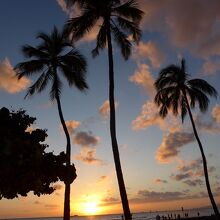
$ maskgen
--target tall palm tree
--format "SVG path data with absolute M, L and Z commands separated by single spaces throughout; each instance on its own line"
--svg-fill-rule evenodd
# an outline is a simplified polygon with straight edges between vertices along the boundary
M 26 76 L 41 74 L 34 84 L 30 86 L 26 95 L 27 96 L 31 96 L 35 93 L 39 93 L 43 91 L 49 83 L 51 83 L 50 98 L 52 101 L 56 100 L 60 119 L 67 141 L 66 150 L 66 178 L 64 179 L 65 187 L 64 212 L 64 220 L 70 220 L 70 186 L 77 175 L 71 174 L 71 170 L 73 171 L 74 165 L 71 165 L 71 142 L 69 133 L 66 126 L 62 111 L 60 98 L 62 86 L 61 75 L 66 79 L 70 86 L 74 86 L 81 91 L 83 91 L 88 88 L 85 77 L 87 66 L 85 58 L 81 55 L 79 51 L 74 48 L 64 32 L 59 32 L 55 26 L 52 33 L 49 35 L 45 33 L 40 33 L 36 36 L 42 41 L 35 47 L 28 45 L 23 46 L 22 51 L 24 56 L 28 58 L 27 61 L 19 63 L 15 66 L 15 70 L 19 79 Z
M 208 96 L 212 96 L 217 97 L 217 92 L 214 87 L 204 80 L 200 79 L 189 79 L 189 75 L 187 74 L 185 64 L 185 60 L 182 58 L 180 66 L 175 65 L 171 65 L 165 68 L 160 71 L 159 76 L 155 83 L 157 93 L 155 97 L 155 102 L 160 108 L 159 115 L 164 118 L 167 114 L 169 109 L 170 109 L 176 117 L 180 112 L 183 122 L 186 115 L 188 112 L 190 119 L 196 140 L 197 140 L 202 157 L 204 173 L 206 185 L 208 193 L 213 209 L 218 220 L 220 219 L 220 215 L 212 193 L 209 181 L 208 171 L 207 167 L 207 163 L 202 144 L 199 138 L 193 117 L 191 110 L 191 108 L 195 108 L 197 102 L 201 112 L 205 112 L 208 108 L 209 100 Z
M 141 31 L 138 27 L 144 13 L 138 8 L 137 0 L 120 1 L 122 0 L 66 0 L 69 6 L 73 5 L 77 2 L 81 9 L 81 15 L 69 20 L 66 25 L 67 30 L 71 35 L 73 40 L 78 40 L 91 30 L 97 23 L 101 25 L 96 39 L 96 46 L 92 53 L 93 57 L 97 56 L 100 50 L 103 50 L 106 46 L 108 49 L 109 73 L 109 93 L 110 115 L 110 131 L 114 160 L 119 187 L 124 213 L 125 219 L 130 220 L 131 216 L 121 167 L 118 146 L 116 135 L 115 110 L 114 95 L 114 65 L 113 58 L 112 37 L 113 37 L 121 51 L 121 52 L 126 61 L 131 53 L 132 44 L 129 40 L 128 36 L 132 36 L 134 42 L 137 43 L 140 39 L 141 35 Z

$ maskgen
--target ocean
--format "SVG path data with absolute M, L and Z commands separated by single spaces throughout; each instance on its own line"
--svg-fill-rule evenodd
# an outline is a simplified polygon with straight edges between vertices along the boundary
M 169 216 L 173 219 L 179 215 L 182 217 L 186 217 L 187 214 L 189 218 L 190 217 L 194 217 L 199 215 L 198 214 L 201 216 L 209 216 L 213 214 L 213 210 L 210 208 L 200 208 L 196 209 L 188 209 L 182 210 L 164 211 L 144 212 L 137 213 L 133 213 L 132 215 L 132 219 L 135 220 L 155 220 L 157 215 L 161 216 L 161 220 L 163 216 L 167 218 L 168 220 Z M 122 215 L 120 214 L 112 214 L 110 215 L 104 215 L 84 216 L 75 216 L 71 217 L 71 220 L 122 220 Z M 21 218 L 13 219 L 11 217 L 10 220 L 62 220 L 62 217 L 44 217 L 40 218 Z

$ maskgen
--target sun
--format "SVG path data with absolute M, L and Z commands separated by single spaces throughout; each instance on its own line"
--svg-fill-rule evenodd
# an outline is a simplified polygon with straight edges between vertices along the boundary
M 84 210 L 85 214 L 92 215 L 94 215 L 98 213 L 99 209 L 96 202 L 86 202 L 84 205 Z

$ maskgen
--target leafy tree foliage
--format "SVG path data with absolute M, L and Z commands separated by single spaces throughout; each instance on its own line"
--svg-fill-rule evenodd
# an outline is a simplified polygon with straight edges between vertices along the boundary
M 0 199 L 4 198 L 11 199 L 20 196 L 27 196 L 28 192 L 32 191 L 35 195 L 39 196 L 43 194 L 51 194 L 55 189 L 53 184 L 59 180 L 64 181 L 64 182 L 69 180 L 73 181 L 76 177 L 75 168 L 73 164 L 68 170 L 64 164 L 67 157 L 63 151 L 59 155 L 55 155 L 51 152 L 44 152 L 48 145 L 43 143 L 47 135 L 46 130 L 38 129 L 31 132 L 27 132 L 27 128 L 35 122 L 36 118 L 28 116 L 24 110 L 14 111 L 10 112 L 8 109 L 4 107 L 0 109 L 0 184 Z

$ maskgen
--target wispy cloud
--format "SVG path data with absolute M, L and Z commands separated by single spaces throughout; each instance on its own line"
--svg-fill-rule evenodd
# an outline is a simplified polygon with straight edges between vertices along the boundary
M 70 121 L 65 121 L 67 128 L 69 132 L 69 133 L 73 135 L 76 131 L 76 129 L 80 127 L 81 123 L 81 122 L 73 120 L 68 120 Z M 61 126 L 62 130 L 63 130 L 63 129 Z
M 79 131 L 81 132 L 77 132 L 74 137 L 73 140 L 74 143 L 81 146 L 82 147 L 94 147 L 99 143 L 100 139 L 98 136 L 94 136 L 91 132 Z
M 155 81 L 151 73 L 150 68 L 149 66 L 145 64 L 140 64 L 142 65 L 138 65 L 138 68 L 133 75 L 129 77 L 129 81 L 130 81 L 141 87 L 147 92 L 148 96 L 153 97 L 155 97 L 154 96 L 156 92 L 154 87 L 154 83 Z
M 202 66 L 202 73 L 205 75 L 213 75 L 220 71 L 220 61 L 218 60 L 219 61 L 214 61 L 210 59 L 209 59 L 205 61 Z
M 80 153 L 75 158 L 75 159 L 83 162 L 87 164 L 102 165 L 105 163 L 101 160 L 97 158 L 96 157 L 96 149 L 84 148 L 85 149 L 81 149 Z
M 159 68 L 164 60 L 164 55 L 155 42 L 151 41 L 146 42 L 141 41 L 138 45 L 134 46 L 133 58 L 139 62 L 141 60 L 145 61 L 148 60 L 149 60 L 151 65 L 155 68 Z
M 156 179 L 155 178 L 154 183 L 159 184 L 167 184 L 169 182 L 166 180 L 160 179 Z
M 172 192 L 172 191 L 159 192 L 155 191 L 144 190 L 140 190 L 139 192 L 138 190 L 138 196 L 140 196 L 138 200 L 138 198 L 136 199 L 137 201 L 140 200 L 147 202 L 154 202 L 165 201 L 169 201 L 183 199 L 184 196 L 185 198 L 185 193 L 176 191 Z
M 213 118 L 218 125 L 220 125 L 220 106 L 219 105 L 215 105 L 213 108 L 211 113 Z
M 204 173 L 203 168 L 202 159 L 198 159 L 190 161 L 183 161 L 179 160 L 180 165 L 177 166 L 176 171 L 178 173 L 170 175 L 171 179 L 172 179 L 176 181 L 180 181 L 192 187 L 201 186 L 204 184 Z M 209 175 L 213 174 L 216 170 L 216 168 L 212 166 L 208 167 Z
M 187 48 L 193 53 L 203 57 L 208 57 L 214 55 L 220 55 L 220 38 L 219 23 L 218 21 L 220 16 L 219 15 L 220 2 L 217 0 L 213 0 L 207 10 L 207 4 L 206 0 L 199 0 L 183 1 L 169 0 L 165 2 L 158 0 L 150 1 L 152 0 L 146 0 L 144 1 L 140 1 L 141 8 L 145 11 L 146 15 L 144 18 L 143 28 L 149 31 L 162 32 L 170 39 L 170 43 L 177 47 L 182 48 Z
M 17 79 L 16 74 L 8 58 L 6 58 L 2 61 L 0 61 L 0 89 L 12 94 L 20 92 L 26 89 L 30 84 L 30 80 L 25 77 L 24 77 L 19 80 Z
M 108 118 L 110 113 L 110 109 L 109 100 L 105 100 L 104 102 L 99 109 L 99 112 L 100 114 L 104 119 Z M 119 102 L 115 102 L 115 108 L 116 110 L 119 104 L 117 103 Z
M 147 101 L 142 107 L 141 113 L 132 121 L 132 128 L 135 130 L 139 130 L 148 128 L 148 127 L 153 125 L 157 125 L 160 127 L 164 127 L 165 123 L 165 121 L 159 116 L 158 109 L 154 103 L 153 101 Z
M 156 158 L 158 162 L 163 163 L 167 163 L 174 159 L 178 154 L 183 146 L 190 143 L 194 141 L 194 134 L 183 131 L 172 131 L 163 137 L 163 140 L 156 154 Z

